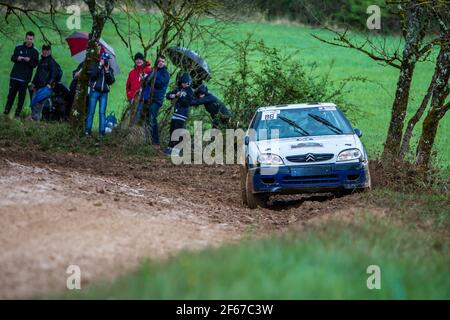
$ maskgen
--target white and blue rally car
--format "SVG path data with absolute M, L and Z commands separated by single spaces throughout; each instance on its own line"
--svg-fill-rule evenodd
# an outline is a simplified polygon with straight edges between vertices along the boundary
M 245 162 L 241 170 L 241 187 L 243 203 L 253 209 L 267 204 L 270 195 L 278 194 L 321 193 L 325 192 L 348 193 L 358 190 L 370 189 L 371 183 L 367 152 L 359 138 L 363 135 L 359 129 L 354 129 L 343 113 L 334 103 L 310 103 L 306 104 L 287 105 L 267 107 L 258 109 L 252 120 L 246 135 L 244 147 Z

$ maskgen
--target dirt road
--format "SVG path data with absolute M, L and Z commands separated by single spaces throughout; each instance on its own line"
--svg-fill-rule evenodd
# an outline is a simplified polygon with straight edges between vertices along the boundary
M 249 210 L 241 207 L 239 189 L 239 169 L 235 166 L 174 166 L 165 158 L 157 158 L 135 162 L 125 160 L 71 154 L 59 155 L 0 148 L 0 298 L 27 298 L 53 291 L 65 290 L 67 276 L 66 271 L 69 265 L 78 265 L 81 269 L 83 287 L 94 280 L 111 279 L 138 266 L 142 260 L 164 258 L 184 250 L 194 250 L 236 241 L 245 235 L 258 236 L 285 230 L 293 225 L 298 225 L 315 217 L 335 212 L 341 209 L 344 200 L 348 206 L 349 200 L 322 196 L 298 198 L 282 202 L 275 201 L 269 209 Z

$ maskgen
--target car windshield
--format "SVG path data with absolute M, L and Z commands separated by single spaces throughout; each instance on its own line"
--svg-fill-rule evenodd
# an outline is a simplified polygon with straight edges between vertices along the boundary
M 255 118 L 252 128 L 256 130 L 257 140 L 265 140 L 273 138 L 281 138 L 279 139 L 312 136 L 319 136 L 334 135 L 353 134 L 353 130 L 350 124 L 341 111 L 335 107 L 328 106 L 326 107 L 296 108 L 297 109 L 275 109 L 258 112 Z

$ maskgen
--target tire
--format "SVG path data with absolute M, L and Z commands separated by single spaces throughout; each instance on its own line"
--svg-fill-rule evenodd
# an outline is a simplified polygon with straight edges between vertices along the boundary
M 369 169 L 367 172 L 367 176 L 369 183 L 368 181 L 368 186 L 365 188 L 364 189 L 365 192 L 368 192 L 372 190 L 372 183 L 370 171 Z
M 245 166 L 243 165 L 241 166 L 240 167 L 240 187 L 242 202 L 243 205 L 246 206 L 248 205 L 247 200 L 246 182 L 247 170 Z
M 247 206 L 251 209 L 255 209 L 259 207 L 265 208 L 267 206 L 268 196 L 265 194 L 257 194 L 253 193 L 254 188 L 253 187 L 253 174 L 249 171 L 247 169 L 246 178 L 246 196 Z

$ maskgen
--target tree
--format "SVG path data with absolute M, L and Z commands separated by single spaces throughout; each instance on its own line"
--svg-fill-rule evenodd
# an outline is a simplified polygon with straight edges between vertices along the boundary
M 430 100 L 432 106 L 422 129 L 427 131 L 426 136 L 422 136 L 417 150 L 416 159 L 417 164 L 429 164 L 431 151 L 439 122 L 446 112 L 444 103 L 447 96 L 445 88 L 448 87 L 448 62 L 446 53 L 448 40 L 448 31 L 445 19 L 440 16 L 438 12 L 450 12 L 450 1 L 444 0 L 423 1 L 419 0 L 403 0 L 399 1 L 387 1 L 388 4 L 398 4 L 398 10 L 397 14 L 401 25 L 404 42 L 404 46 L 391 51 L 382 45 L 376 44 L 368 38 L 362 43 L 357 43 L 350 38 L 347 31 L 341 32 L 326 28 L 337 36 L 332 41 L 315 36 L 319 40 L 326 43 L 356 50 L 383 64 L 399 69 L 399 78 L 397 84 L 396 92 L 392 107 L 390 125 L 384 145 L 383 158 L 394 160 L 403 160 L 408 151 L 412 134 L 414 127 L 420 120 L 425 111 Z M 417 112 L 409 121 L 405 134 L 404 129 L 406 114 L 410 101 L 410 95 L 411 85 L 417 63 L 429 59 L 434 46 L 441 46 L 441 51 L 436 61 L 436 69 L 428 89 Z M 441 35 L 437 38 L 430 40 L 426 37 L 438 23 L 441 29 Z
M 56 16 L 60 14 L 57 9 L 60 4 L 60 1 L 50 0 L 43 6 L 23 0 L 8 0 L 4 1 L 0 1 L 0 11 L 3 16 L 3 18 L 0 23 L 0 33 L 7 38 L 12 40 L 17 33 L 17 29 L 20 28 L 27 31 L 26 23 L 30 24 L 35 28 L 37 28 L 38 32 L 46 43 L 52 43 L 48 35 L 49 32 L 55 32 L 59 35 L 61 40 L 64 33 L 59 27 L 56 21 Z
M 92 27 L 89 36 L 88 49 L 87 47 L 86 58 L 78 82 L 70 121 L 72 126 L 77 129 L 82 129 L 84 125 L 84 121 L 86 116 L 86 102 L 88 82 L 88 73 L 89 67 L 98 59 L 99 48 L 97 44 L 101 37 L 105 24 L 110 18 L 115 5 L 115 0 L 84 0 L 84 1 L 88 7 L 90 15 L 92 19 Z
M 450 8 L 447 8 L 447 11 L 443 11 L 445 16 L 441 16 L 435 9 L 434 13 L 439 23 L 440 29 L 440 51 L 436 62 L 436 66 L 430 91 L 431 99 L 430 109 L 423 123 L 422 132 L 416 152 L 416 164 L 420 166 L 428 166 L 430 162 L 432 150 L 440 120 L 444 117 L 446 113 L 450 108 L 450 101 L 446 102 L 450 92 L 449 77 L 450 79 L 450 33 L 449 29 L 450 15 Z
M 152 0 L 132 1 L 128 0 L 118 7 L 124 14 L 111 19 L 122 42 L 128 48 L 129 58 L 133 59 L 135 50 L 141 50 L 146 58 L 154 51 L 155 57 L 165 53 L 168 48 L 172 46 L 190 47 L 193 43 L 197 44 L 209 42 L 213 39 L 222 42 L 223 29 L 234 17 L 221 0 Z M 137 109 L 136 103 L 128 106 L 123 114 L 121 123 L 125 127 L 129 125 Z M 247 8 L 244 0 L 232 0 L 234 4 L 239 4 L 241 8 Z M 208 18 L 212 18 L 215 23 L 208 22 Z M 153 77 L 149 85 L 153 86 Z M 134 46 L 137 42 L 138 48 Z

